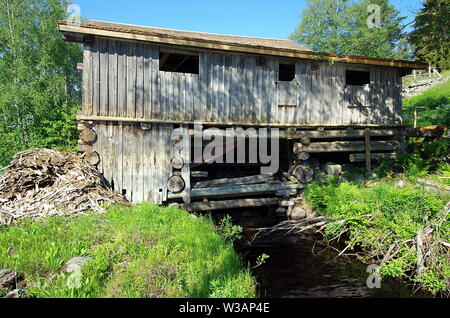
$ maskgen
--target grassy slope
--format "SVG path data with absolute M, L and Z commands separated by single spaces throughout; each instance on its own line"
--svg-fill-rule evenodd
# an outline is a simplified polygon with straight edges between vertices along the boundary
M 326 233 L 331 239 L 346 229 L 349 237 L 348 243 L 363 249 L 366 256 L 362 259 L 368 263 L 380 262 L 379 257 L 386 254 L 388 249 L 395 243 L 395 248 L 392 252 L 397 255 L 382 265 L 380 271 L 381 275 L 393 277 L 408 277 L 424 286 L 433 293 L 444 292 L 449 292 L 448 281 L 450 277 L 450 260 L 444 246 L 440 246 L 442 254 L 437 257 L 435 262 L 432 266 L 428 266 L 424 276 L 420 278 L 414 273 L 417 256 L 413 241 L 419 228 L 439 217 L 443 208 L 448 200 L 433 194 L 426 193 L 415 185 L 411 185 L 401 189 L 395 188 L 392 181 L 383 181 L 370 187 L 345 182 L 340 184 L 337 180 L 331 180 L 331 182 L 323 184 L 313 184 L 308 187 L 305 192 L 307 200 L 317 212 L 329 216 L 334 220 L 352 219 L 329 228 Z M 448 219 L 436 230 L 441 240 L 450 242 L 450 220 Z M 371 218 L 364 216 L 370 214 Z
M 418 119 L 418 127 L 423 127 L 431 125 L 450 125 L 450 81 L 447 82 L 433 87 L 414 97 L 408 98 L 403 101 L 403 106 L 424 106 L 428 108 L 424 109 L 418 109 L 418 116 L 424 117 L 422 119 Z M 407 109 L 403 112 L 408 116 L 412 117 L 413 109 Z M 412 126 L 413 119 L 409 118 L 405 122 L 407 126 Z
M 24 277 L 29 296 L 36 297 L 255 297 L 255 282 L 247 270 L 243 269 L 241 260 L 236 254 L 231 243 L 227 242 L 216 232 L 214 224 L 210 219 L 202 217 L 194 218 L 187 213 L 174 208 L 162 208 L 147 204 L 142 204 L 130 208 L 112 207 L 106 215 L 90 215 L 72 219 L 59 217 L 33 223 L 25 221 L 15 226 L 0 228 L 0 268 L 12 268 Z M 71 288 L 67 286 L 68 276 L 60 270 L 69 259 L 77 256 L 89 256 L 94 259 L 83 268 L 81 288 Z

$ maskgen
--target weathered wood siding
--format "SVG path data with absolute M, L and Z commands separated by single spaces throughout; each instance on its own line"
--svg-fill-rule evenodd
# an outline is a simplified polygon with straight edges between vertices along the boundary
M 199 51 L 200 63 L 200 74 L 188 74 L 159 71 L 159 47 L 148 43 L 130 42 L 102 39 L 96 39 L 92 46 L 86 46 L 84 55 L 83 114 L 90 116 L 106 116 L 184 122 L 198 121 L 221 124 L 339 125 L 362 124 L 397 125 L 401 123 L 401 112 L 400 97 L 401 79 L 398 69 L 386 67 L 370 67 L 371 83 L 363 87 L 345 87 L 345 72 L 349 65 L 307 60 L 296 60 L 296 79 L 292 82 L 277 82 L 279 58 L 267 56 L 267 63 L 263 66 L 256 66 L 257 57 L 249 55 L 224 53 L 213 51 Z
M 97 135 L 97 140 L 94 144 L 93 150 L 98 152 L 101 158 L 98 169 L 111 184 L 114 190 L 125 195 L 128 200 L 135 202 L 149 201 L 159 204 L 167 200 L 167 181 L 172 174 L 170 166 L 172 147 L 171 139 L 174 126 L 166 124 L 154 124 L 146 127 L 139 124 L 127 124 L 112 122 L 97 122 L 93 128 Z

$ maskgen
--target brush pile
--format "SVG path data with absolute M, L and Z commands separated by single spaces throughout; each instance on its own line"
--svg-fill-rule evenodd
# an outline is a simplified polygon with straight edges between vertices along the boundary
M 90 211 L 100 213 L 104 212 L 103 204 L 122 204 L 127 205 L 128 201 L 110 189 L 108 183 L 100 173 L 89 163 L 77 154 L 55 150 L 45 149 L 32 149 L 16 154 L 10 166 L 6 167 L 6 174 L 0 178 L 0 224 L 8 225 L 17 220 L 24 218 L 35 220 L 50 216 L 63 215 L 75 216 Z

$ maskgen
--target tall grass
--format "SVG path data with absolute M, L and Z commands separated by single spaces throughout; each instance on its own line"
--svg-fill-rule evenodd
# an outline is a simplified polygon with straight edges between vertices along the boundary
M 212 220 L 204 217 L 193 218 L 188 213 L 175 208 L 162 208 L 147 204 L 140 204 L 130 208 L 111 207 L 105 215 L 92 214 L 74 219 L 58 217 L 36 222 L 24 221 L 18 225 L 0 228 L 0 268 L 12 268 L 23 277 L 22 285 L 30 297 L 255 297 L 255 282 L 236 254 L 231 243 L 218 234 Z M 62 271 L 63 265 L 71 258 L 78 256 L 90 256 L 93 260 L 83 267 L 80 288 L 74 288 L 67 284 L 69 275 Z

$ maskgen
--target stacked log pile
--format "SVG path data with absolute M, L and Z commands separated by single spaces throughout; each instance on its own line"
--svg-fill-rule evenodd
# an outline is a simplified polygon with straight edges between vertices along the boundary
M 128 202 L 122 196 L 109 189 L 107 182 L 94 166 L 76 154 L 48 149 L 31 149 L 15 155 L 14 159 L 10 166 L 6 167 L 7 171 L 5 175 L 0 178 L 0 224 L 6 225 L 23 218 L 39 219 L 50 216 L 61 215 L 76 215 L 91 211 L 99 213 L 104 212 L 103 204 L 123 204 L 127 206 Z

